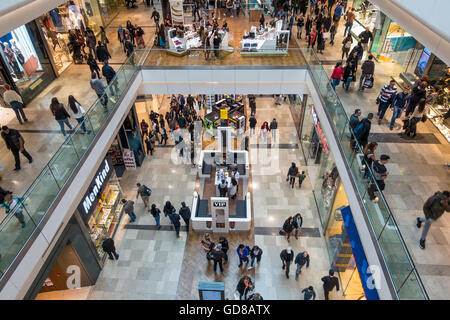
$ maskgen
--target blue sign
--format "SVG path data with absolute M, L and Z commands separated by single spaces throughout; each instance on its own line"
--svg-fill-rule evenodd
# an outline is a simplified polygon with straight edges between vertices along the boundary
M 357 230 L 350 207 L 348 206 L 341 209 L 341 211 L 348 236 L 350 240 L 354 258 L 356 263 L 361 281 L 367 300 L 379 300 L 378 292 L 376 288 L 370 289 L 367 284 L 373 282 L 372 275 L 368 270 L 369 265 Z

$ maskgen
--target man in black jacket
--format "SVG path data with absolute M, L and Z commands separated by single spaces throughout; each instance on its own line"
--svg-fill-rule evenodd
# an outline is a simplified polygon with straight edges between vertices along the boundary
M 336 290 L 339 291 L 339 283 L 338 278 L 334 276 L 334 270 L 332 269 L 329 270 L 329 275 L 327 276 L 322 277 L 323 285 L 325 300 L 329 300 L 329 292 L 332 291 L 336 286 Z
M 368 60 L 367 60 L 362 64 L 361 69 L 362 73 L 360 79 L 359 89 L 360 91 L 364 91 L 364 82 L 372 77 L 373 77 L 375 66 L 374 62 L 373 61 L 373 56 L 371 55 L 369 55 Z
M 221 244 L 219 243 L 211 250 L 210 255 L 214 262 L 214 272 L 216 272 L 216 268 L 218 264 L 220 269 L 220 270 L 223 274 L 223 271 L 222 260 L 225 256 L 224 252 L 221 249 Z
M 181 216 L 185 223 L 187 228 L 188 233 L 189 231 L 189 224 L 191 215 L 191 211 L 190 211 L 189 207 L 186 206 L 185 202 L 182 202 L 181 205 L 182 206 L 179 211 L 179 215 Z
M 250 135 L 255 134 L 255 127 L 257 123 L 257 121 L 253 114 L 249 119 L 250 131 Z
M 450 212 L 450 207 L 449 203 L 450 199 L 450 191 L 445 191 L 441 192 L 437 192 L 426 201 L 423 206 L 423 210 L 425 218 L 418 216 L 416 224 L 420 230 L 423 221 L 425 223 L 419 243 L 420 249 L 425 249 L 425 242 L 427 234 L 432 222 L 436 221 L 443 215 L 445 211 Z
M 21 170 L 19 152 L 20 152 L 29 160 L 29 164 L 33 162 L 31 155 L 25 150 L 24 145 L 24 140 L 20 133 L 17 130 L 8 128 L 7 126 L 3 126 L 1 135 L 5 142 L 7 147 L 13 154 L 15 161 L 15 171 Z
M 101 41 L 98 41 L 98 45 L 96 49 L 96 52 L 98 60 L 103 63 L 109 59 L 111 58 L 111 56 L 107 49 L 102 43 Z
M 277 132 L 278 124 L 275 118 L 273 118 L 273 120 L 270 124 L 270 130 L 272 137 L 272 141 L 274 144 L 277 139 Z
M 282 269 L 285 270 L 286 270 L 286 276 L 289 280 L 289 271 L 291 262 L 294 260 L 294 253 L 290 247 L 288 247 L 288 248 L 281 251 L 280 256 L 281 259 L 283 264 Z
M 106 59 L 103 63 L 102 72 L 103 75 L 106 79 L 107 83 L 110 87 L 111 94 L 117 97 L 119 95 L 119 91 L 117 79 L 113 81 L 114 77 L 115 79 L 116 74 L 115 70 L 110 66 L 107 60 Z
M 293 217 L 290 217 L 284 222 L 283 227 L 283 231 L 284 231 L 288 242 L 290 242 L 290 233 L 294 230 L 298 228 L 298 227 L 297 223 Z
M 116 249 L 114 244 L 114 240 L 111 238 L 105 238 L 102 244 L 102 248 L 104 252 L 106 252 L 109 256 L 109 258 L 107 259 L 114 260 L 114 256 L 117 261 L 119 258 L 119 254 L 116 253 Z
M 359 34 L 360 41 L 364 51 L 367 51 L 368 49 L 368 43 L 373 40 L 373 36 L 368 27 L 366 27 L 365 31 Z
M 294 263 L 297 264 L 296 275 L 296 280 L 298 277 L 299 273 L 301 273 L 301 268 L 306 264 L 307 269 L 309 266 L 310 261 L 310 257 L 307 251 L 306 251 L 299 253 L 296 257 Z
M 180 228 L 181 226 L 180 219 L 180 215 L 178 214 L 174 211 L 174 213 L 170 214 L 170 218 L 173 223 L 176 232 L 176 236 L 179 237 Z
M 221 244 L 221 249 L 224 254 L 224 263 L 227 264 L 228 262 L 228 257 L 227 252 L 229 248 L 228 242 L 226 238 L 222 236 L 219 239 L 219 244 Z
M 356 139 L 363 149 L 366 145 L 367 145 L 371 127 L 371 121 L 373 118 L 373 113 L 369 113 L 367 117 L 367 118 L 362 119 L 361 121 L 355 129 L 354 131 L 354 135 Z

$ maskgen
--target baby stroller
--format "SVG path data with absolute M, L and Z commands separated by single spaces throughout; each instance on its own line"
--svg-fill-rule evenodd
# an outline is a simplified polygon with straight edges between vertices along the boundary
M 79 41 L 75 40 L 71 45 L 70 50 L 71 48 L 71 52 L 73 52 L 72 57 L 75 64 L 83 64 L 83 61 L 87 58 L 81 52 L 81 44 Z
M 414 118 L 410 118 L 403 120 L 403 129 L 405 130 L 405 134 L 409 137 L 410 136 L 415 137 L 416 135 L 417 122 L 418 122 L 417 118 L 413 117 Z

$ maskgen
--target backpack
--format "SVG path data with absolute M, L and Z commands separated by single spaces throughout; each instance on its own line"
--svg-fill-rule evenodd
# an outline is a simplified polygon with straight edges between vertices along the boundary
M 151 196 L 152 191 L 151 190 L 151 189 L 144 185 L 146 196 Z
M 364 133 L 366 129 L 363 121 L 361 121 L 356 127 L 354 130 L 354 134 L 356 138 L 359 138 Z

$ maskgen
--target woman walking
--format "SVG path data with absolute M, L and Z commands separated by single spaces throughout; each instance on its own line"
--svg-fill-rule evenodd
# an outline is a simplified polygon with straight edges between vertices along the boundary
M 67 112 L 63 105 L 63 104 L 60 103 L 56 97 L 53 97 L 51 101 L 50 109 L 55 118 L 55 119 L 59 124 L 62 132 L 64 136 L 66 136 L 66 132 L 64 126 L 65 125 L 66 125 L 71 129 L 73 128 L 72 127 L 69 121 L 70 116 Z
M 237 195 L 238 189 L 238 184 L 237 180 L 233 177 L 232 176 L 231 182 L 231 186 L 229 194 L 230 195 L 232 200 L 235 200 Z
M 107 47 L 107 43 L 108 45 L 109 41 L 106 35 L 106 32 L 103 26 L 100 26 L 100 39 L 101 43 L 105 46 L 106 49 Z
M 323 24 L 322 24 L 320 29 L 318 33 L 317 34 L 317 47 L 318 53 L 323 54 L 323 50 L 325 49 L 325 40 L 324 36 L 325 30 Z
M 136 41 L 138 48 L 143 49 L 141 48 L 145 48 L 145 43 L 143 38 L 144 32 L 142 28 L 136 25 L 136 29 L 135 33 Z
M 343 60 L 345 55 L 345 58 L 348 58 L 349 53 L 353 40 L 352 41 L 352 36 L 349 34 L 342 42 L 343 46 L 342 47 L 342 55 L 341 59 Z
M 340 82 L 343 77 L 344 69 L 342 68 L 342 64 L 343 63 L 339 62 L 336 64 L 331 76 L 331 83 L 334 90 L 335 90 L 336 86 L 338 86 Z
M 263 137 L 265 143 L 267 140 L 267 134 L 269 130 L 270 132 L 269 126 L 267 121 L 265 121 L 261 127 L 261 134 Z
M 80 103 L 71 95 L 69 95 L 68 100 L 68 108 L 70 116 L 76 119 L 76 120 L 81 126 L 83 133 L 86 134 L 87 132 L 84 120 L 84 115 L 85 111 L 82 107 Z

